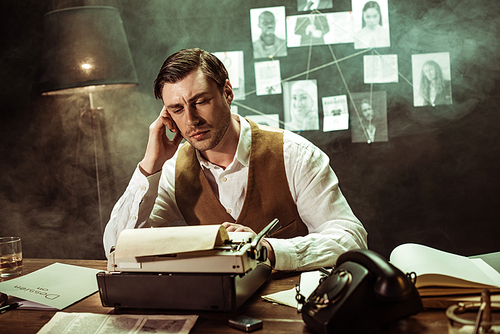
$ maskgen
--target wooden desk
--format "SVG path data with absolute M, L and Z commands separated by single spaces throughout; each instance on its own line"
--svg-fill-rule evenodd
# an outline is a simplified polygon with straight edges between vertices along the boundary
M 301 316 L 294 308 L 268 303 L 259 296 L 293 288 L 299 281 L 299 274 L 275 272 L 270 279 L 259 291 L 234 313 L 223 313 L 199 312 L 199 319 L 190 333 L 235 333 L 239 334 L 244 333 L 228 326 L 228 320 L 236 315 L 243 314 L 264 320 L 263 329 L 255 332 L 256 334 L 273 333 L 291 334 L 296 333 L 313 333 L 306 328 Z M 0 332 L 5 334 L 16 333 L 25 334 L 36 333 L 49 321 L 56 311 L 39 310 L 33 311 L 20 309 L 9 311 L 0 315 Z M 388 328 L 377 333 L 419 333 L 440 334 L 448 332 L 447 321 L 444 310 L 427 310 L 393 324 Z M 56 262 L 92 268 L 106 270 L 106 260 L 66 260 L 44 259 L 24 259 L 23 275 Z M 104 314 L 112 314 L 120 312 L 108 307 L 103 307 L 98 292 L 63 310 L 67 312 L 86 312 Z M 181 314 L 178 312 L 140 311 L 140 314 Z M 363 319 L 362 314 L 359 321 Z

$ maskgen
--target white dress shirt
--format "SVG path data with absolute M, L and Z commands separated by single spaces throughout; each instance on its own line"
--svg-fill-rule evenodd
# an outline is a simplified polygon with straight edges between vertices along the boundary
M 338 186 L 338 179 L 329 165 L 329 157 L 306 139 L 289 131 L 284 131 L 284 157 L 286 174 L 291 194 L 297 206 L 299 214 L 309 231 L 308 235 L 288 239 L 266 238 L 274 249 L 276 261 L 275 270 L 307 270 L 334 265 L 339 255 L 348 250 L 367 247 L 367 232 L 352 211 Z M 103 241 L 107 257 L 112 246 L 116 244 L 119 233 L 124 229 L 144 227 L 152 224 L 164 226 L 186 225 L 175 201 L 175 167 L 176 155 L 164 164 L 162 171 L 148 177 L 144 176 L 137 167 L 125 192 L 115 205 L 104 233 Z M 197 152 L 198 159 L 207 178 L 220 202 L 231 216 L 236 220 L 242 208 L 246 192 L 249 158 L 251 142 L 251 131 L 249 123 L 240 116 L 240 136 L 234 160 L 225 170 L 207 161 Z
M 305 11 L 311 11 L 317 9 L 318 9 L 319 1 L 321 0 L 308 0 L 306 3 L 306 4 L 303 9 Z

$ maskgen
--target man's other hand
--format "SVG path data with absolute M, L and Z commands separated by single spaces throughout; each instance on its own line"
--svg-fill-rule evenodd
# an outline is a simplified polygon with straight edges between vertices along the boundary
M 250 232 L 256 235 L 256 233 L 250 228 L 249 227 L 234 223 L 226 222 L 222 223 L 222 224 L 226 229 L 229 232 Z M 268 259 L 269 259 L 272 267 L 276 266 L 275 265 L 275 256 L 274 251 L 271 244 L 264 238 L 262 238 L 260 244 L 261 242 L 261 245 L 267 248 Z

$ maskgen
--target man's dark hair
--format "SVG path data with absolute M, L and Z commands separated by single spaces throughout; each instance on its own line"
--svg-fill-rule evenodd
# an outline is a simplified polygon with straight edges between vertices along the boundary
M 164 83 L 176 83 L 180 81 L 193 71 L 200 69 L 207 79 L 208 78 L 213 79 L 221 91 L 222 91 L 228 78 L 228 73 L 222 62 L 212 54 L 197 48 L 191 49 L 183 49 L 173 54 L 166 59 L 162 66 L 154 84 L 154 92 L 157 99 L 162 99 L 162 94 Z

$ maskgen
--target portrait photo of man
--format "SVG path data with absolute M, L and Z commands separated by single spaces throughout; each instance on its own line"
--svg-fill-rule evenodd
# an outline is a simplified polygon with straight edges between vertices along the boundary
M 350 15 L 348 16 L 344 13 L 311 13 L 313 14 L 287 16 L 286 28 L 287 30 L 287 46 L 290 48 L 297 47 L 325 45 L 339 43 L 346 43 L 352 41 L 352 37 L 350 21 Z
M 349 109 L 350 115 L 351 138 L 353 143 L 360 143 L 387 142 L 388 138 L 387 111 L 386 91 L 381 91 L 379 92 L 368 92 L 352 93 L 352 103 Z
M 324 36 L 330 31 L 329 23 L 325 15 L 319 14 L 314 14 L 310 15 L 303 15 L 297 18 L 294 34 L 301 36 L 300 42 L 300 46 L 321 45 L 325 45 L 325 40 Z
M 250 11 L 252 27 L 253 53 L 254 59 L 265 58 L 282 57 L 287 56 L 287 48 L 285 34 L 285 8 L 282 6 L 276 7 L 256 9 L 251 9 Z

